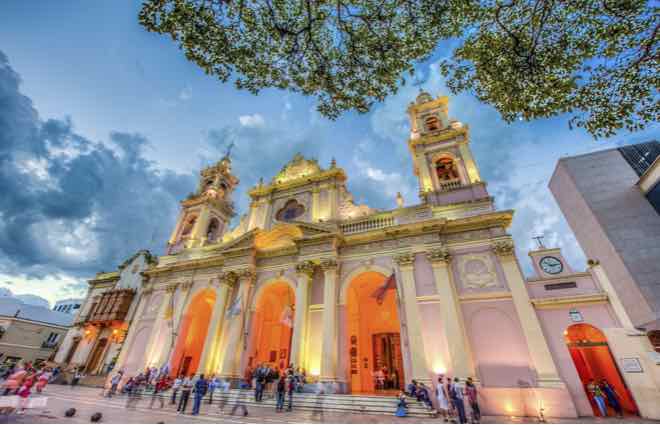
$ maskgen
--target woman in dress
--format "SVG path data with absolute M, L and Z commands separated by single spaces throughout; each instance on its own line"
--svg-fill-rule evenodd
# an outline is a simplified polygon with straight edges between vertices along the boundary
M 406 396 L 404 392 L 400 390 L 398 397 L 398 403 L 397 408 L 395 414 L 395 416 L 399 417 L 403 417 L 407 416 L 407 409 Z
M 443 416 L 445 422 L 449 421 L 448 411 L 449 413 L 449 402 L 448 397 L 444 383 L 444 377 L 440 375 L 436 388 L 436 395 L 438 410 Z
M 11 393 L 15 393 L 19 389 L 27 375 L 28 371 L 22 367 L 18 367 L 8 378 L 4 384 L 4 394 L 2 395 L 7 395 Z

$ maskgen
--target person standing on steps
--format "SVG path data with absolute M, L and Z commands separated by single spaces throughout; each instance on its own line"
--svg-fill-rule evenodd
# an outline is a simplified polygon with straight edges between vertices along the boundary
M 617 415 L 618 418 L 621 419 L 623 418 L 623 411 L 618 395 L 612 386 L 603 378 L 600 383 L 600 386 L 605 396 L 606 396 L 607 402 L 613 409 Z
M 154 403 L 157 399 L 160 404 L 160 408 L 163 409 L 164 405 L 164 400 L 163 393 L 167 387 L 167 378 L 165 375 L 161 375 L 156 381 L 154 385 L 154 389 L 150 403 L 150 409 L 153 408 Z
M 467 419 L 465 414 L 464 395 L 464 391 L 463 386 L 460 382 L 459 378 L 454 378 L 454 382 L 451 388 L 450 396 L 458 414 L 459 420 L 461 424 L 467 423 Z
M 276 383 L 276 412 L 282 412 L 284 408 L 284 402 L 286 394 L 287 380 L 283 373 L 279 377 Z
M 183 380 L 183 376 L 179 375 L 174 381 L 172 387 L 171 405 L 175 405 L 176 403 L 176 398 L 177 394 L 180 390 Z
M 115 395 L 119 384 L 123 376 L 123 371 L 120 370 L 120 371 L 111 378 L 111 385 L 110 389 L 108 393 L 108 397 L 110 398 Z
M 208 390 L 209 385 L 207 380 L 205 378 L 203 373 L 197 380 L 194 385 L 194 401 L 192 413 L 195 416 L 199 414 L 201 403 L 203 398 L 206 394 Z
M 441 376 L 438 378 L 438 382 L 436 386 L 436 397 L 438 410 L 442 415 L 444 419 L 444 423 L 449 421 L 448 410 L 449 412 L 449 406 L 448 395 L 444 383 L 444 378 L 445 377 Z
M 186 377 L 182 379 L 181 388 L 181 397 L 178 405 L 177 412 L 184 414 L 187 406 L 188 402 L 193 386 L 192 377 Z
M 293 399 L 293 394 L 297 384 L 296 381 L 295 375 L 291 374 L 287 376 L 288 404 L 287 411 L 292 411 Z
M 481 415 L 479 406 L 478 401 L 478 396 L 477 389 L 471 377 L 468 377 L 466 381 L 466 386 L 465 391 L 469 404 L 471 408 L 471 419 L 472 423 L 480 423 Z
M 220 378 L 214 375 L 212 375 L 210 379 L 209 377 L 208 383 L 208 387 L 209 397 L 208 404 L 212 404 L 213 402 L 213 397 L 214 391 L 220 387 L 221 383 Z
M 587 389 L 589 393 L 592 397 L 597 406 L 602 417 L 607 417 L 607 409 L 604 396 L 603 391 L 599 385 L 592 378 L 587 385 Z

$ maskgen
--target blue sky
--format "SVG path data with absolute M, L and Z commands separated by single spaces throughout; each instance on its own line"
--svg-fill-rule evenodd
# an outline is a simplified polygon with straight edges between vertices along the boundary
M 270 89 L 255 96 L 209 77 L 188 61 L 170 39 L 144 31 L 137 23 L 138 2 L 40 2 L 9 0 L 0 5 L 0 194 L 0 284 L 17 293 L 36 293 L 52 302 L 59 298 L 84 294 L 85 280 L 100 270 L 111 270 L 139 248 L 148 248 L 160 254 L 178 213 L 178 201 L 195 188 L 198 168 L 219 158 L 228 142 L 236 142 L 234 169 L 242 181 L 235 196 L 240 215 L 247 210 L 246 189 L 263 177 L 268 181 L 298 150 L 327 166 L 333 156 L 349 175 L 349 188 L 357 200 L 378 208 L 394 208 L 396 192 L 401 191 L 407 204 L 418 203 L 416 183 L 406 145 L 408 126 L 405 110 L 418 88 L 407 86 L 365 115 L 350 113 L 333 122 L 316 114 L 314 99 Z M 525 272 L 531 269 L 526 253 L 535 234 L 546 234 L 546 244 L 560 246 L 574 267 L 584 268 L 584 258 L 546 186 L 559 157 L 658 138 L 658 126 L 637 134 L 621 134 L 607 140 L 594 141 L 586 132 L 569 130 L 566 117 L 507 125 L 495 111 L 467 94 L 450 98 L 450 116 L 470 125 L 473 152 L 499 208 L 516 209 L 512 231 Z M 417 67 L 424 88 L 433 94 L 447 94 L 435 63 L 449 51 L 440 46 L 433 57 Z

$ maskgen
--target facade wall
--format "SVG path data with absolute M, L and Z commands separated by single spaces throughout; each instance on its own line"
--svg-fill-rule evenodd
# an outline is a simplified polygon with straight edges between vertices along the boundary
M 549 185 L 554 196 L 587 257 L 600 261 L 635 325 L 641 326 L 657 319 L 660 311 L 660 259 L 660 217 L 636 185 L 638 178 L 633 170 L 617 150 L 609 150 L 560 160 Z
M 54 352 L 55 347 L 45 348 L 42 345 L 49 337 L 52 332 L 58 335 L 55 340 L 58 343 L 62 342 L 68 329 L 64 327 L 57 327 L 46 324 L 11 318 L 0 318 L 0 325 L 6 330 L 0 339 L 0 363 L 4 363 L 10 359 L 12 363 L 17 359 L 22 362 L 41 360 L 43 361 L 48 360 Z

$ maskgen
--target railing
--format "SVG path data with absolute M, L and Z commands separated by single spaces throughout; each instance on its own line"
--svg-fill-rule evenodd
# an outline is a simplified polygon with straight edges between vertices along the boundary
M 340 228 L 343 233 L 346 234 L 360 233 L 392 226 L 395 225 L 394 217 L 390 216 L 383 216 L 381 217 L 368 218 L 359 221 L 342 224 L 340 224 Z
M 45 349 L 54 348 L 57 346 L 58 342 L 55 342 L 43 341 L 41 345 L 41 347 Z
M 463 185 L 460 180 L 453 180 L 455 181 L 444 182 L 440 182 L 440 185 L 441 191 L 450 191 L 459 189 L 464 186 Z

